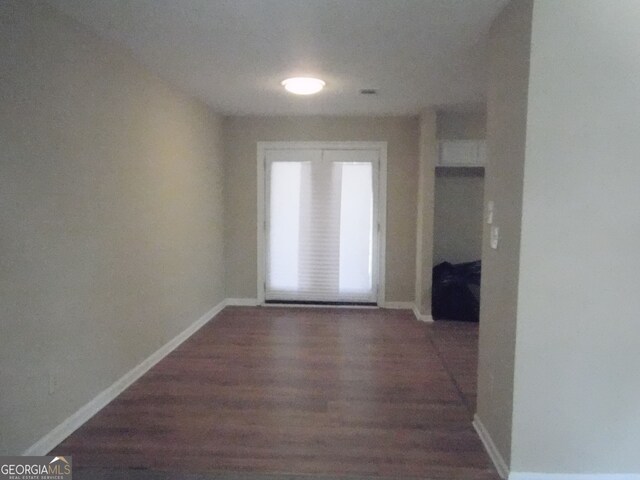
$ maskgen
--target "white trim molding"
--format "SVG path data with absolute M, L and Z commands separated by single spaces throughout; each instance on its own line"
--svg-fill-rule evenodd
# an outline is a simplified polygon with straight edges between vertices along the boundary
M 390 309 L 413 310 L 414 306 L 414 302 L 384 302 L 381 306 L 382 308 L 389 309 Z
M 260 305 L 259 299 L 255 298 L 228 298 L 225 302 L 225 306 L 256 306 Z
M 435 321 L 434 320 L 431 314 L 421 314 L 418 309 L 417 305 L 413 305 L 412 309 L 415 316 L 417 320 L 423 322 L 428 323 L 432 323 Z
M 602 474 L 593 473 L 589 474 L 567 473 L 544 473 L 522 472 L 511 472 L 508 477 L 508 480 L 640 480 L 640 473 L 618 474 Z
M 512 479 L 507 464 L 493 441 L 488 431 L 483 424 L 477 414 L 474 415 L 473 425 L 481 440 L 498 473 L 502 479 Z M 524 480 L 524 478 L 520 479 Z
M 22 456 L 38 456 L 46 454 L 96 414 L 142 376 L 203 326 L 215 317 L 227 305 L 227 300 L 224 300 L 211 309 L 175 337 L 161 347 L 111 385 L 104 390 L 31 446 L 23 452 Z
M 420 314 L 419 310 L 416 304 L 412 302 L 385 302 L 382 306 L 382 308 L 389 309 L 394 309 L 411 310 L 418 321 L 429 323 L 433 322 L 433 317 L 430 315 L 426 315 Z

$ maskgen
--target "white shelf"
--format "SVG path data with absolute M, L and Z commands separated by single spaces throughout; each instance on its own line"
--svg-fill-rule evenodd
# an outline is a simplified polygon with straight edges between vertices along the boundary
M 485 140 L 443 140 L 439 142 L 439 152 L 438 161 L 436 166 L 441 167 L 484 167 L 486 162 L 486 144 Z

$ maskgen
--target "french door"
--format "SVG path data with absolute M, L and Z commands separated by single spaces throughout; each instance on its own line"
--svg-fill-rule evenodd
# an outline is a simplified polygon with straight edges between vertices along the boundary
M 281 148 L 264 148 L 264 223 L 263 280 L 264 298 L 265 302 L 358 303 L 377 303 L 378 297 L 380 236 L 379 232 L 380 148 L 324 148 L 280 145 Z

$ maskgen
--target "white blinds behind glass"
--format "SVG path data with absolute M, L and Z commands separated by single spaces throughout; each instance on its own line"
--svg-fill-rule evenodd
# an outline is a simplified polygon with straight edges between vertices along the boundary
M 377 151 L 361 150 L 268 150 L 266 159 L 267 241 L 265 300 L 278 300 L 374 302 L 376 269 L 374 252 L 377 247 L 373 229 L 375 215 L 374 186 L 378 156 Z

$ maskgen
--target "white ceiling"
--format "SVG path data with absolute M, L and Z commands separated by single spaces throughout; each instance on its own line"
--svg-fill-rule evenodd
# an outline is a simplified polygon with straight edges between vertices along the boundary
M 355 115 L 415 114 L 425 106 L 464 106 L 484 102 L 486 62 L 486 39 L 490 23 L 509 0 L 50 0 L 51 4 L 93 29 L 99 34 L 128 48 L 137 59 L 160 77 L 207 102 L 220 113 L 269 115 L 296 114 Z M 283 78 L 298 75 L 318 76 L 327 82 L 326 90 L 312 97 L 293 97 L 279 86 Z M 376 88 L 379 94 L 370 97 L 358 93 L 361 88 Z

